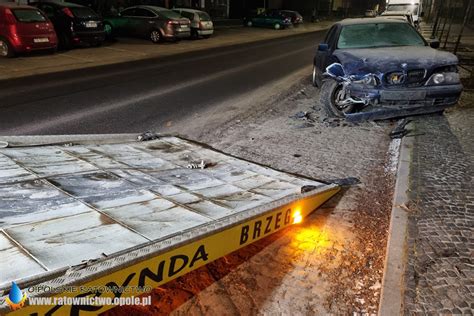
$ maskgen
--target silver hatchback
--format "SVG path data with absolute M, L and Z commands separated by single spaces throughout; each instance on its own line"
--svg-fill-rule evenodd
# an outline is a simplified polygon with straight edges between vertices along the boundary
M 181 8 L 175 8 L 172 10 L 191 21 L 191 36 L 195 38 L 201 37 L 208 38 L 214 34 L 214 28 L 213 23 L 209 14 L 203 11 L 193 9 Z

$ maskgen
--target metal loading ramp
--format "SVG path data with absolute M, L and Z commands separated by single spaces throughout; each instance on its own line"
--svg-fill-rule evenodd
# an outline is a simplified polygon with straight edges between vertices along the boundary
M 15 137 L 8 138 L 11 147 L 0 149 L 0 271 L 0 296 L 7 297 L 13 280 L 23 289 L 29 288 L 27 296 L 63 296 L 74 297 L 84 295 L 89 287 L 120 286 L 154 288 L 266 236 L 299 221 L 339 191 L 338 187 L 292 175 L 226 155 L 202 145 L 176 137 L 167 136 L 139 143 L 134 135 L 121 136 Z M 21 315 L 34 313 L 54 315 L 100 313 L 114 306 L 94 306 L 99 309 L 65 306 L 40 306 L 27 304 L 13 313 Z M 85 295 L 118 296 L 113 291 Z M 4 303 L 0 312 L 10 312 L 9 307 Z M 128 296 L 141 294 L 136 292 L 126 292 L 119 295 Z M 68 286 L 83 286 L 81 291 L 73 290 Z M 198 167 L 202 160 L 207 166 L 203 169 Z

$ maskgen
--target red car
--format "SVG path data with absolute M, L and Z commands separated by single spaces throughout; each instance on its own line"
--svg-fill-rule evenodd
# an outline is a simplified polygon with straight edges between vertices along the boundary
M 12 57 L 16 54 L 40 50 L 48 50 L 55 51 L 57 48 L 58 40 L 52 24 L 46 16 L 39 9 L 25 5 L 19 5 L 12 3 L 2 3 L 0 6 L 0 56 L 5 57 Z

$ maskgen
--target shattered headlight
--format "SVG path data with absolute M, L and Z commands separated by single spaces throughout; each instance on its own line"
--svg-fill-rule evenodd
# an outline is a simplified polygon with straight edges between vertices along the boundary
M 449 85 L 456 84 L 460 83 L 460 77 L 458 73 L 454 72 L 447 72 L 445 73 L 436 73 L 432 75 L 429 79 L 426 84 L 427 86 L 434 85 Z
M 365 86 L 373 88 L 379 85 L 379 81 L 377 77 L 376 76 L 372 74 L 369 74 L 358 80 L 355 80 L 351 83 L 357 84 L 361 84 Z

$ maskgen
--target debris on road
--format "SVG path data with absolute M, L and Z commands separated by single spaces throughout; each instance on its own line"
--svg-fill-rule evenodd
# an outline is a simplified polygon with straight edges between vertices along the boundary
M 397 125 L 390 133 L 390 137 L 393 139 L 400 139 L 402 138 L 409 133 L 409 132 L 410 131 L 405 128 L 407 124 L 411 122 L 412 121 L 406 118 L 399 121 Z

